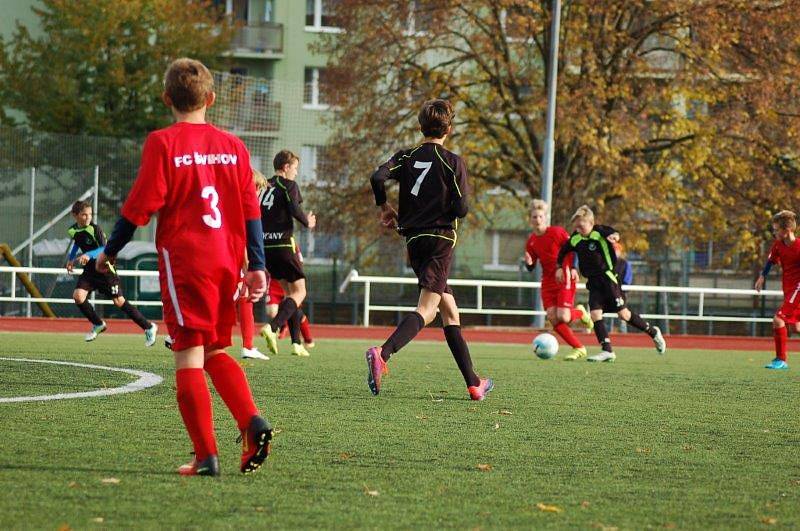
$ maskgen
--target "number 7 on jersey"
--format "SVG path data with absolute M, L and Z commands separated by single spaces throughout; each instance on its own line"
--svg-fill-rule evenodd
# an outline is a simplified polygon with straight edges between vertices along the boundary
M 410 192 L 412 196 L 417 196 L 419 192 L 422 183 L 427 174 L 430 170 L 432 166 L 432 162 L 414 161 L 414 168 L 423 169 L 419 177 L 417 178 L 415 183 Z

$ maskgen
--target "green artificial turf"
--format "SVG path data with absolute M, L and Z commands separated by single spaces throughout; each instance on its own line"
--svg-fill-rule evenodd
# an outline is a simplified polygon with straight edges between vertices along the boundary
M 638 529 L 648 527 L 717 528 L 800 527 L 800 361 L 789 371 L 764 371 L 770 353 L 673 350 L 661 358 L 649 350 L 619 349 L 616 364 L 537 360 L 525 346 L 473 344 L 471 348 L 478 373 L 495 378 L 496 389 L 485 402 L 471 402 L 445 343 L 415 342 L 392 358 L 382 394 L 374 398 L 365 385 L 364 341 L 319 341 L 308 360 L 288 355 L 288 344 L 269 362 L 244 362 L 257 402 L 276 429 L 272 455 L 256 475 L 239 475 L 238 430 L 217 396 L 214 403 L 222 478 L 182 478 L 174 470 L 192 457 L 176 406 L 171 354 L 159 345 L 146 350 L 139 336 L 105 335 L 87 345 L 78 334 L 0 334 L 0 357 L 38 358 L 146 370 L 165 377 L 163 384 L 134 394 L 33 403 L 0 403 L 0 528 L 243 528 L 256 526 L 274 528 L 427 528 L 584 527 Z M 0 361 L 0 397 L 64 393 L 125 385 L 136 377 L 93 369 Z

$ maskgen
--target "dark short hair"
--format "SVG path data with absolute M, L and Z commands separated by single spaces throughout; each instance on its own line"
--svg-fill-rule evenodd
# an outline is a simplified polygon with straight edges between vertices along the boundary
M 214 82 L 213 77 L 205 65 L 199 61 L 185 57 L 177 59 L 171 63 L 164 75 L 164 91 L 170 99 L 175 109 L 180 112 L 188 112 L 196 110 L 205 105 L 207 96 L 214 91 Z
M 295 160 L 299 161 L 299 157 L 296 154 L 289 150 L 284 149 L 278 152 L 275 156 L 273 160 L 273 164 L 274 170 L 278 171 L 283 169 L 286 164 L 291 164 Z
M 73 215 L 77 215 L 87 208 L 92 208 L 92 205 L 86 201 L 80 200 L 75 202 L 72 206 L 71 211 Z
M 450 102 L 442 99 L 433 99 L 425 102 L 422 107 L 418 115 L 418 119 L 421 131 L 425 137 L 434 138 L 441 138 L 449 133 L 455 113 Z

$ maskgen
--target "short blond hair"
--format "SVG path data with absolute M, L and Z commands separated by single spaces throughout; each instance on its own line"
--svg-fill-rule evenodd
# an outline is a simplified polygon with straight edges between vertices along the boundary
M 783 229 L 795 229 L 797 225 L 797 217 L 795 213 L 791 211 L 787 210 L 782 210 L 773 216 L 772 223 L 778 226 Z
M 589 207 L 589 206 L 584 204 L 577 209 L 570 219 L 571 222 L 573 222 L 577 219 L 586 219 L 590 221 L 594 221 L 594 215 L 593 211 Z
M 252 173 L 252 178 L 257 190 L 261 190 L 266 189 L 269 185 L 268 180 L 262 172 L 257 169 L 253 168 Z
M 537 211 L 541 211 L 547 213 L 549 209 L 548 203 L 541 199 L 533 199 L 530 204 L 530 212 Z

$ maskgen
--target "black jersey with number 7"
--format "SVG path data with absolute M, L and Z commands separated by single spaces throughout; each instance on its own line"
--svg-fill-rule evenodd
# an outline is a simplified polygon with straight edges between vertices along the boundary
M 435 143 L 424 143 L 412 149 L 399 151 L 394 155 L 371 176 L 371 183 L 377 206 L 381 206 L 386 202 L 385 181 L 390 178 L 399 182 L 398 230 L 402 233 L 413 230 L 441 228 L 443 229 L 454 228 L 453 223 L 456 218 L 463 218 L 467 213 L 468 208 L 467 199 L 468 191 L 466 167 L 463 160 L 457 155 Z

